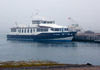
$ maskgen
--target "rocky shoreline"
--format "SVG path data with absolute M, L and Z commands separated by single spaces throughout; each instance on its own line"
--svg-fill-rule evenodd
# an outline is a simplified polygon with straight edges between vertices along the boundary
M 89 63 L 85 64 L 63 64 L 55 62 L 49 61 L 8 61 L 6 62 L 0 62 L 0 70 L 100 70 L 100 66 L 96 66 Z

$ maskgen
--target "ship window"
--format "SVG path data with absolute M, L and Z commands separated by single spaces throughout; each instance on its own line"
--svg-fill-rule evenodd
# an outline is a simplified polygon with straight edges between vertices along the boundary
M 40 32 L 41 31 L 39 27 L 37 30 L 37 32 Z
M 46 21 L 43 22 L 46 23 Z
M 48 29 L 46 28 L 44 29 L 40 30 L 42 31 L 48 31 Z
M 48 24 L 52 24 L 54 22 L 50 21 L 47 21 Z
M 41 21 L 41 23 L 46 24 L 48 22 L 46 21 Z
M 24 31 L 26 34 L 26 29 Z
M 22 28 L 22 32 L 23 34 L 23 30 Z
M 65 31 L 68 31 L 68 28 L 65 28 Z
M 32 21 L 32 24 L 40 24 L 40 21 Z
M 11 28 L 11 32 L 16 32 L 16 28 Z
M 32 34 L 32 29 L 30 31 Z
M 29 33 L 29 29 L 28 28 L 27 33 Z
M 41 23 L 46 24 L 51 24 L 55 22 L 53 21 L 41 21 Z
M 51 28 L 52 31 L 61 31 L 61 28 Z
M 59 28 L 55 28 L 55 31 L 60 31 L 60 29 Z
M 55 29 L 53 28 L 50 29 L 53 31 L 55 31 Z
M 46 24 L 46 21 L 42 21 L 42 23 Z
M 35 29 L 33 29 L 33 32 L 35 32 Z
M 19 34 L 21 31 L 21 29 L 18 29 Z
M 39 28 L 38 27 L 37 32 L 44 32 L 49 30 L 46 28 Z

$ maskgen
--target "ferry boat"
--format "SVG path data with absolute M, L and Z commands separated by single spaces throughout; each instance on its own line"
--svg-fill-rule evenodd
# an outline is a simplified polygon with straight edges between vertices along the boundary
M 45 18 L 40 16 L 37 16 L 33 17 L 31 25 L 25 26 L 23 26 L 17 25 L 11 28 L 10 27 L 11 31 L 8 35 L 7 33 L 7 39 L 10 40 L 24 40 L 39 41 L 72 41 L 72 40 L 74 36 L 77 32 L 78 31 L 74 29 L 73 30 L 71 25 L 71 27 L 65 26 L 61 26 L 56 24 L 55 21 L 49 20 L 48 20 Z

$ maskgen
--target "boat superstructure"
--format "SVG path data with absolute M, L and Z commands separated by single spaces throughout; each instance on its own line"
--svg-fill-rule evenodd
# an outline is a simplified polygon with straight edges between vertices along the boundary
M 55 21 L 49 20 L 46 19 L 46 18 L 38 16 L 35 16 L 32 20 L 32 21 L 31 25 L 25 26 L 21 26 L 17 25 L 17 26 L 11 28 L 11 31 L 8 35 L 7 33 L 7 39 L 10 40 L 33 40 L 31 41 L 36 40 L 36 41 L 39 40 L 44 40 L 42 41 L 49 40 L 64 41 L 72 41 L 73 36 L 75 35 L 77 31 L 74 29 L 74 30 L 66 26 L 60 26 L 56 24 L 55 25 Z

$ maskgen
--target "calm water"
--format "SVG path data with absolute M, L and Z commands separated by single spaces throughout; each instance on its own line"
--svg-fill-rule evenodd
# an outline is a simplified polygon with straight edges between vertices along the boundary
M 56 61 L 62 63 L 71 63 L 75 64 L 86 63 L 88 62 L 93 64 L 100 65 L 100 43 L 96 43 L 84 42 L 68 42 L 58 43 L 54 42 L 56 43 L 52 43 L 48 42 L 50 43 L 38 42 L 34 42 L 20 41 L 16 41 L 6 40 L 6 34 L 1 34 L 0 37 L 0 61 L 4 61 L 19 60 L 45 60 Z

